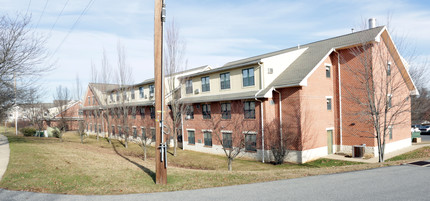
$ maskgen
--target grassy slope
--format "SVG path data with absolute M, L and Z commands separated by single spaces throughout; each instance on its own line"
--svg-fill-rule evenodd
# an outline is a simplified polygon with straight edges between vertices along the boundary
M 236 159 L 233 163 L 233 172 L 226 171 L 227 165 L 225 157 L 189 151 L 178 150 L 178 157 L 169 156 L 168 179 L 168 185 L 163 186 L 154 184 L 154 148 L 150 146 L 147 161 L 142 160 L 142 150 L 136 144 L 130 143 L 129 149 L 125 149 L 119 141 L 114 140 L 112 146 L 105 140 L 101 139 L 97 141 L 93 138 L 86 139 L 84 144 L 80 144 L 78 136 L 73 133 L 66 133 L 64 143 L 54 138 L 21 137 L 9 134 L 11 153 L 10 161 L 5 175 L 0 183 L 0 188 L 41 192 L 75 194 L 112 194 L 135 193 L 181 190 L 240 184 L 301 177 L 310 175 L 325 174 L 371 168 L 382 166 L 378 164 L 356 164 L 349 162 L 337 161 L 322 159 L 301 165 L 293 164 L 285 164 L 277 166 L 244 159 Z

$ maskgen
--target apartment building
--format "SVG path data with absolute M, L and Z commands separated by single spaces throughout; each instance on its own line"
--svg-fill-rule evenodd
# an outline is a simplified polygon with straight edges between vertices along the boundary
M 397 117 L 403 121 L 389 122 L 385 149 L 386 153 L 411 145 L 410 132 L 410 95 L 416 94 L 416 89 L 409 75 L 406 64 L 397 50 L 386 28 L 382 26 L 365 30 L 248 58 L 234 61 L 213 69 L 207 66 L 197 68 L 172 75 L 176 83 L 166 91 L 166 104 L 171 104 L 173 94 L 179 95 L 183 110 L 180 135 L 183 149 L 216 154 L 224 154 L 223 148 L 243 146 L 245 156 L 258 160 L 273 161 L 272 149 L 279 141 L 287 150 L 286 161 L 302 163 L 337 152 L 351 153 L 353 145 L 365 145 L 367 153 L 377 156 L 378 150 L 377 142 L 374 137 L 375 129 L 366 113 L 366 107 L 356 101 L 366 99 L 363 82 L 356 74 L 372 69 L 368 75 L 372 77 L 370 86 L 377 89 L 381 81 L 396 82 L 395 91 L 390 88 L 392 93 L 386 94 L 384 101 L 394 108 L 401 106 L 405 110 Z M 110 85 L 104 88 L 98 84 L 89 84 L 84 103 L 84 116 L 89 123 L 88 132 L 119 134 L 132 129 L 133 137 L 138 137 L 145 133 L 155 132 L 154 123 L 154 81 L 151 79 L 135 85 L 127 86 Z M 381 97 L 381 90 L 375 90 L 375 97 Z M 172 115 L 170 110 L 167 122 L 172 122 Z M 127 116 L 127 120 L 121 120 L 120 116 Z M 100 118 L 107 114 L 107 118 Z
M 151 138 L 150 141 L 155 142 L 155 106 L 154 108 L 155 99 L 154 95 L 155 91 L 155 87 L 154 79 L 149 79 L 142 82 L 132 85 L 105 84 L 99 83 L 90 83 L 84 96 L 83 113 L 86 124 L 86 132 L 93 134 L 98 134 L 104 136 L 111 135 L 124 138 L 127 132 L 129 138 L 135 139 L 143 136 Z M 166 103 L 172 100 L 173 96 L 180 85 L 178 77 L 193 73 L 210 69 L 210 66 L 203 66 L 176 73 L 171 75 L 167 75 L 165 79 Z M 171 116 L 167 115 L 166 122 L 171 123 Z
M 221 67 L 183 77 L 185 83 L 181 90 L 181 102 L 189 105 L 184 122 L 184 149 L 213 153 L 223 154 L 224 138 L 235 147 L 235 142 L 231 142 L 235 135 L 241 135 L 245 142 L 245 155 L 260 160 L 270 161 L 272 156 L 271 150 L 273 139 L 282 141 L 287 144 L 287 155 L 286 160 L 301 163 L 338 152 L 351 153 L 353 145 L 366 145 L 366 152 L 378 156 L 377 142 L 374 136 L 375 130 L 368 116 L 359 113 L 367 109 L 354 101 L 355 94 L 360 94 L 360 98 L 367 98 L 361 90 L 364 86 L 354 72 L 360 72 L 370 66 L 373 72 L 368 74 L 373 76 L 375 86 L 378 79 L 387 80 L 380 71 L 389 69 L 391 76 L 388 76 L 390 80 L 397 80 L 396 94 L 389 94 L 390 104 L 402 102 L 403 112 L 398 117 L 402 122 L 390 122 L 394 125 L 389 127 L 385 150 L 386 153 L 411 145 L 409 126 L 410 122 L 410 95 L 416 93 L 416 89 L 398 52 L 386 28 L 382 26 L 358 32 L 319 41 L 228 63 Z

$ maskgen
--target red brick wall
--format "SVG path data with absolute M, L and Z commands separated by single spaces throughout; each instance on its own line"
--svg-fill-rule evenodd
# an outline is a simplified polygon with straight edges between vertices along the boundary
M 225 120 L 221 119 L 221 109 L 220 102 L 211 102 L 211 119 L 203 119 L 202 108 L 201 104 L 193 104 L 194 112 L 194 119 L 189 119 L 184 121 L 184 141 L 188 141 L 188 136 L 187 129 L 195 129 L 195 142 L 198 143 L 204 143 L 204 139 L 203 130 L 212 130 L 212 141 L 213 145 L 220 145 L 219 140 L 218 142 L 217 134 L 221 136 L 221 130 L 225 130 L 232 131 L 234 140 L 240 138 L 234 136 L 241 135 L 245 135 L 241 132 L 246 131 L 253 131 L 257 132 L 257 149 L 261 149 L 260 114 L 260 102 L 253 100 L 248 101 L 255 101 L 255 119 L 244 119 L 243 101 L 229 101 L 231 104 L 231 120 Z

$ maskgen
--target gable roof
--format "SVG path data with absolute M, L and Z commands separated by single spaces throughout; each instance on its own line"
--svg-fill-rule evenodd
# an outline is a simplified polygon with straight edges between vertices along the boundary
M 304 86 L 307 78 L 313 71 L 333 50 L 345 48 L 360 44 L 376 41 L 385 28 L 383 25 L 372 29 L 369 29 L 332 38 L 311 43 L 303 45 L 299 48 L 309 48 L 301 55 L 288 67 L 271 83 L 263 90 L 262 89 L 258 95 L 265 94 L 273 88 L 295 86 Z M 286 52 L 296 48 L 289 48 L 291 49 L 282 50 L 277 54 Z M 265 55 L 267 56 L 272 55 L 276 53 L 270 53 Z

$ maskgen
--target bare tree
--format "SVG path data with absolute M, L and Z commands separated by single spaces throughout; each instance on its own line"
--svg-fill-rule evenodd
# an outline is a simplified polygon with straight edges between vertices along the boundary
M 21 105 L 23 108 L 23 113 L 22 115 L 24 116 L 31 122 L 32 126 L 36 127 L 40 132 L 43 128 L 44 122 L 44 115 L 47 110 L 47 109 L 44 104 L 40 102 L 41 93 L 38 93 L 42 90 L 37 87 L 35 88 L 30 88 L 29 93 L 26 97 L 25 103 Z
M 144 161 L 146 161 L 147 157 L 147 148 L 150 144 L 152 142 L 151 138 L 153 137 L 149 135 L 151 134 L 147 132 L 146 129 L 147 128 L 142 128 L 142 134 L 140 138 L 140 143 L 138 143 L 139 145 L 142 149 L 144 153 Z
M 207 135 L 209 134 L 214 135 L 215 142 L 220 144 L 227 159 L 228 166 L 228 170 L 232 171 L 232 163 L 234 159 L 247 150 L 250 151 L 256 151 L 256 137 L 259 130 L 258 126 L 259 124 L 254 121 L 247 120 L 243 113 L 243 103 L 240 101 L 232 101 L 231 103 L 215 104 L 206 104 L 202 105 L 203 110 L 203 116 L 206 120 L 206 125 L 209 130 L 204 134 Z M 205 111 L 222 111 L 219 113 L 209 113 Z M 246 115 L 250 115 L 255 117 L 255 113 L 251 114 L 244 114 Z M 209 110 L 205 109 L 209 107 Z
M 119 102 L 117 105 L 118 112 L 121 112 L 121 119 L 120 121 L 123 127 L 122 132 L 124 136 L 125 140 L 125 147 L 128 148 L 128 142 L 131 131 L 132 126 L 129 120 L 129 115 L 131 112 L 132 108 L 130 104 L 131 98 L 128 94 L 131 96 L 132 89 L 134 89 L 130 85 L 132 82 L 132 70 L 128 63 L 127 63 L 125 50 L 119 41 L 117 47 L 117 65 L 116 80 L 119 87 L 116 93 L 120 95 Z
M 84 139 L 86 135 L 85 130 L 87 126 L 87 122 L 85 118 L 83 116 L 83 110 L 82 105 L 83 107 L 82 103 L 79 107 L 79 111 L 78 128 L 78 134 L 80 137 L 82 145 L 84 143 Z M 75 97 L 76 100 L 80 100 L 82 96 L 83 92 L 83 91 L 80 79 L 78 73 L 76 76 L 75 82 L 76 80 Z
M 63 88 L 61 85 L 57 87 L 56 92 L 54 95 L 54 104 L 56 108 L 57 112 L 57 115 L 53 118 L 56 122 L 56 124 L 60 131 L 59 137 L 62 142 L 63 140 L 62 138 L 64 133 L 68 128 L 67 115 L 66 110 L 69 104 L 71 99 L 71 95 L 68 88 L 64 87 Z
M 178 139 L 178 135 L 177 135 L 181 128 L 181 119 L 184 112 L 185 105 L 179 102 L 180 96 L 180 89 L 182 83 L 177 79 L 176 75 L 185 69 L 184 57 L 186 44 L 181 38 L 179 29 L 175 23 L 175 21 L 170 22 L 172 23 L 167 24 L 166 29 L 164 63 L 165 74 L 167 75 L 166 82 L 166 88 L 168 92 L 165 97 L 169 97 L 170 103 L 171 114 L 172 120 L 170 130 L 173 138 L 174 148 L 173 155 L 176 156 L 177 154 Z
M 397 64 L 403 61 L 394 60 L 388 50 L 390 48 L 390 43 L 381 37 L 381 43 L 365 43 L 349 49 L 341 58 L 341 63 L 347 69 L 347 73 L 346 77 L 350 76 L 352 78 L 344 87 L 347 97 L 346 104 L 351 104 L 356 107 L 349 107 L 349 115 L 354 115 L 357 121 L 367 126 L 359 127 L 354 127 L 357 131 L 355 135 L 364 138 L 376 138 L 378 149 L 379 162 L 384 162 L 385 145 L 393 127 L 404 124 L 407 120 L 408 115 L 405 113 L 410 112 L 409 95 L 409 91 L 398 67 Z M 371 126 L 369 129 L 367 125 Z
M 47 60 L 48 54 L 45 47 L 46 39 L 43 35 L 37 33 L 31 28 L 29 16 L 19 14 L 13 17 L 6 15 L 0 16 L 0 99 L 0 113 L 5 112 L 18 102 L 23 102 L 23 96 L 28 95 L 32 85 L 38 77 L 50 70 L 52 70 L 52 65 L 48 65 L 44 63 Z M 19 81 L 21 85 L 15 86 L 15 80 Z

